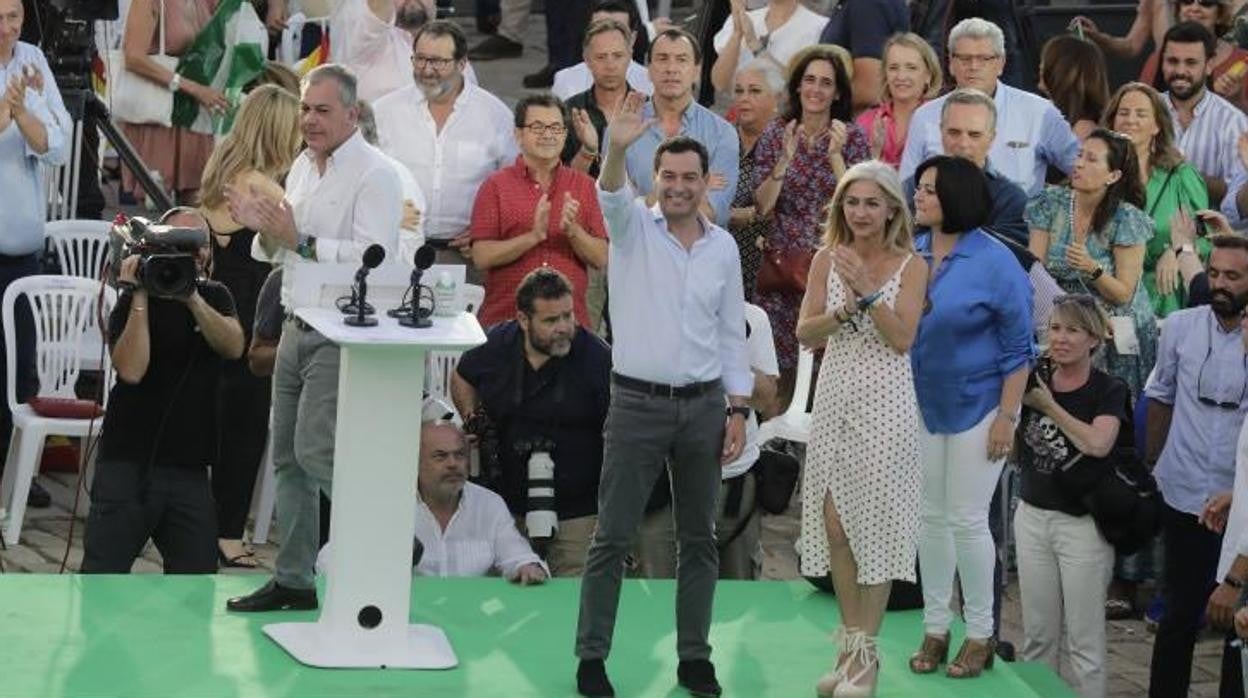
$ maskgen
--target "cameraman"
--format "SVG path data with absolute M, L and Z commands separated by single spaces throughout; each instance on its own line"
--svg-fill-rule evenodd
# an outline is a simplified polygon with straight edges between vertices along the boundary
M 119 380 L 111 391 L 91 495 L 92 504 L 86 528 L 82 573 L 127 573 L 149 538 L 157 545 L 167 573 L 214 573 L 217 569 L 217 528 L 208 470 L 216 457 L 215 399 L 225 360 L 241 357 L 245 339 L 228 289 L 203 277 L 210 259 L 206 221 L 192 209 L 174 208 L 160 222 L 204 231 L 203 246 L 195 253 L 198 278 L 187 296 L 176 298 L 156 297 L 141 286 L 140 257 L 132 254 L 121 262 L 117 281 L 124 289 L 108 321 L 111 355 Z
M 554 506 L 558 527 L 542 552 L 553 576 L 579 576 L 583 570 L 591 536 L 597 521 L 597 494 L 602 461 L 602 435 L 609 399 L 610 351 L 602 341 L 575 322 L 573 288 L 567 277 L 550 267 L 540 267 L 526 275 L 516 292 L 516 318 L 492 327 L 484 344 L 465 353 L 453 373 L 451 391 L 456 408 L 469 422 L 481 407 L 498 429 L 498 457 L 502 467 L 501 494 L 513 514 L 522 520 L 529 511 L 529 458 L 533 445 L 546 440 L 554 444 L 549 453 L 554 462 Z

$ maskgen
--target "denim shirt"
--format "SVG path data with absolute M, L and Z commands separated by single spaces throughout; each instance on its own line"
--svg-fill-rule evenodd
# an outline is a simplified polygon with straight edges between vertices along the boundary
M 920 412 L 926 429 L 932 433 L 953 434 L 969 430 L 999 405 L 1004 378 L 1030 364 L 1035 355 L 1032 313 L 1032 289 L 1027 276 L 1007 247 L 979 228 L 963 234 L 929 282 L 927 297 L 910 354 Z M 931 265 L 931 232 L 916 238 L 916 249 Z

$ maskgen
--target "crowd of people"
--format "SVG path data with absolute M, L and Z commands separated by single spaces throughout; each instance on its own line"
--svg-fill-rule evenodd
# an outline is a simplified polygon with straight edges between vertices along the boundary
M 1143 0 L 1128 35 L 1113 38 L 1083 16 L 1039 50 L 1038 94 L 1023 89 L 1013 4 L 976 14 L 950 1 L 942 29 L 900 0 L 845 0 L 826 17 L 796 0 L 734 1 L 710 45 L 630 0 L 579 0 L 546 15 L 550 63 L 524 83 L 536 91 L 509 105 L 477 82 L 489 62 L 520 55 L 528 3 L 506 1 L 477 20 L 494 34 L 475 47 L 426 0 L 341 0 L 327 24 L 332 60 L 301 75 L 273 62 L 238 101 L 155 60 L 187 50 L 218 9 L 212 0 L 130 0 L 121 46 L 127 71 L 233 120 L 227 135 L 153 123 L 121 124 L 140 155 L 181 204 L 161 221 L 203 232 L 197 284 L 175 299 L 149 292 L 130 257 L 116 270 L 120 297 L 106 328 L 116 376 L 98 453 L 82 572 L 126 572 L 150 539 L 172 574 L 257 566 L 244 537 L 250 492 L 267 441 L 276 467 L 279 546 L 273 578 L 252 594 L 228 600 L 231 612 L 317 608 L 315 578 L 332 478 L 340 349 L 296 316 L 294 269 L 311 263 L 358 262 L 372 244 L 407 261 L 425 245 L 485 288 L 478 316 L 488 341 L 459 359 L 447 399 L 426 405 L 418 467 L 415 574 L 450 576 L 496 573 L 523 585 L 554 577 L 581 577 L 576 683 L 583 696 L 615 695 L 606 671 L 622 576 L 675 576 L 678 682 L 696 695 L 720 695 L 708 640 L 716 579 L 759 577 L 759 517 L 775 445 L 759 443 L 759 425 L 795 400 L 812 414 L 798 497 L 801 574 L 832 579 L 841 613 L 828 674 L 812 678 L 820 696 L 873 696 L 882 669 L 878 641 L 894 580 L 922 585 L 923 631 L 908 670 L 970 680 L 1011 654 L 1000 635 L 1002 536 L 994 510 L 1007 466 L 1019 470 L 1013 546 L 1020 577 L 1024 658 L 1066 668 L 1079 696 L 1107 695 L 1106 618 L 1136 613 L 1139 581 L 1154 580 L 1151 697 L 1187 695 L 1194 643 L 1206 623 L 1226 633 L 1221 695 L 1244 695 L 1236 628 L 1248 636 L 1248 498 L 1248 393 L 1248 54 L 1228 32 L 1243 1 Z M 19 0 L 0 0 L 0 169 L 9 185 L 0 191 L 0 286 L 36 272 L 43 244 L 42 171 L 66 160 L 70 120 L 40 50 L 16 39 L 24 17 Z M 1130 520 L 1103 502 L 1114 473 L 1128 472 L 1155 508 Z M 1139 78 L 1110 91 L 1107 61 L 1138 54 L 1157 46 Z M 19 332 L 17 395 L 33 396 L 32 338 Z M 794 394 L 804 351 L 816 354 L 813 396 Z M 697 100 L 703 82 L 732 102 L 723 115 Z M 261 17 L 280 30 L 292 7 L 270 0 Z M 966 630 L 951 656 L 951 629 L 959 612 Z M 142 195 L 129 172 L 121 191 Z

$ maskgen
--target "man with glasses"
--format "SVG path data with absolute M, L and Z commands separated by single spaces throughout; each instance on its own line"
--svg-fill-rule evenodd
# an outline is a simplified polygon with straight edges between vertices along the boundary
M 990 152 L 990 158 L 995 168 L 1032 197 L 1044 187 L 1046 169 L 1051 166 L 1069 174 L 1079 149 L 1079 142 L 1058 109 L 1049 100 L 999 82 L 1004 66 L 1005 39 L 999 27 L 983 19 L 971 18 L 960 22 L 951 30 L 948 41 L 950 68 L 958 88 L 974 88 L 993 98 L 997 109 L 996 134 Z M 942 153 L 940 121 L 944 101 L 944 97 L 928 101 L 913 114 L 899 171 L 903 180 L 912 177 L 918 165 L 929 157 Z
M 502 101 L 479 86 L 465 82 L 463 74 L 466 64 L 467 42 L 462 30 L 451 21 L 437 20 L 422 26 L 416 33 L 412 60 L 414 83 L 377 101 L 374 105 L 380 149 L 407 166 L 426 197 L 425 226 L 426 242 L 437 249 L 437 264 L 467 264 L 472 260 L 469 222 L 478 189 L 487 177 L 516 158 L 516 143 L 512 136 L 512 113 Z M 480 282 L 474 267 L 468 264 L 468 281 Z
M 1207 601 L 1215 622 L 1222 618 L 1219 609 L 1235 602 L 1248 579 L 1248 566 L 1231 566 L 1222 579 L 1215 579 L 1234 480 L 1236 439 L 1248 408 L 1248 355 L 1244 348 L 1242 322 L 1248 302 L 1248 240 L 1228 234 L 1211 238 L 1214 246 L 1207 265 L 1211 305 L 1181 310 L 1167 317 L 1154 372 L 1144 392 L 1148 399 L 1146 453 L 1163 497 L 1162 532 L 1165 551 L 1163 585 L 1166 611 L 1157 630 L 1151 666 L 1150 696 L 1157 698 L 1188 695 L 1193 650 Z M 1224 649 L 1220 696 L 1243 696 L 1239 653 L 1229 646 Z
M 560 163 L 570 120 L 566 106 L 557 98 L 545 93 L 523 97 L 514 109 L 514 133 L 521 150 L 513 165 L 488 176 L 477 192 L 470 225 L 474 264 L 485 276 L 485 299 L 477 317 L 484 328 L 514 317 L 515 292 L 529 272 L 541 267 L 551 267 L 563 273 L 572 283 L 576 323 L 589 327 L 585 298 L 589 268 L 604 269 L 607 261 L 607 236 L 593 181 L 586 174 Z

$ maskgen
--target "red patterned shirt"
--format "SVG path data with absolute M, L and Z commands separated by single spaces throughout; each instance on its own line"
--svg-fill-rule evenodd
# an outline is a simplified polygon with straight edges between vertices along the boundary
M 483 328 L 515 317 L 515 291 L 529 272 L 541 266 L 550 266 L 567 276 L 573 286 L 575 317 L 581 326 L 589 325 L 585 297 L 588 281 L 587 265 L 576 254 L 569 240 L 559 227 L 563 197 L 566 191 L 581 205 L 578 220 L 582 229 L 594 237 L 606 239 L 607 234 L 598 201 L 594 181 L 584 173 L 561 164 L 556 167 L 547 195 L 551 204 L 547 237 L 512 263 L 490 269 L 485 274 L 485 299 L 478 316 Z M 506 240 L 525 235 L 531 229 L 534 213 L 544 190 L 531 176 L 521 155 L 512 166 L 501 169 L 487 178 L 479 188 L 473 208 L 470 226 L 472 240 Z

